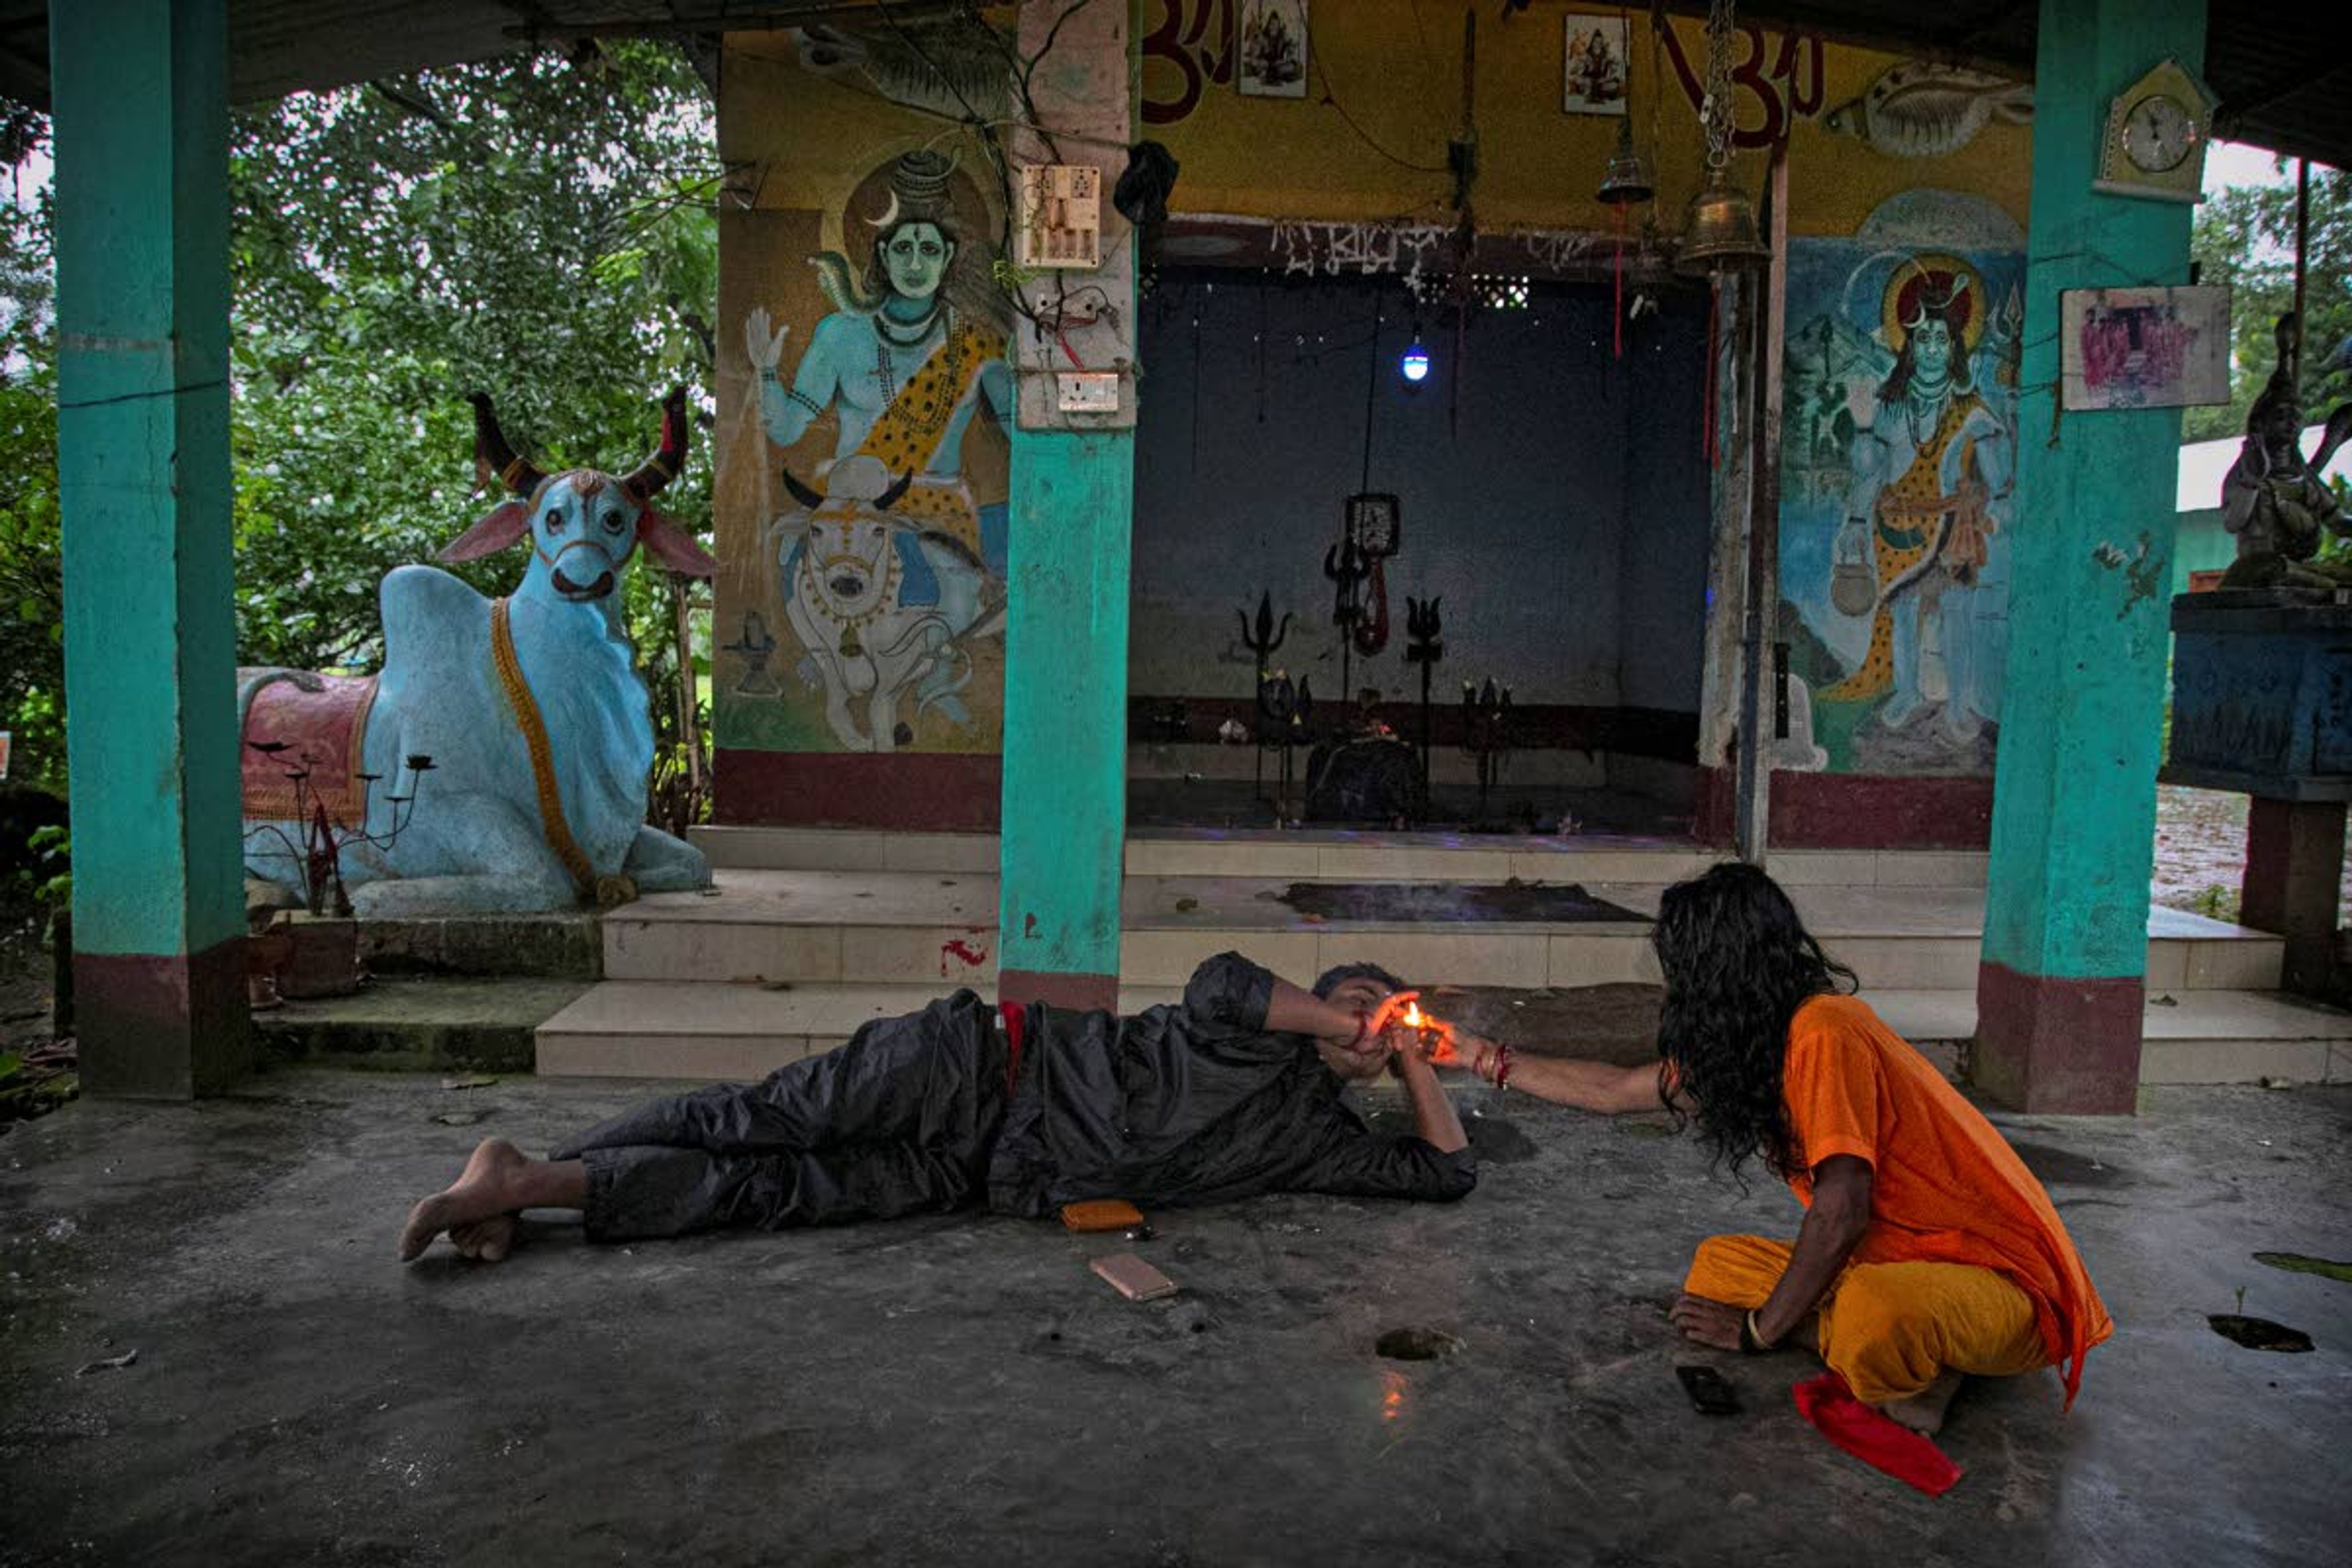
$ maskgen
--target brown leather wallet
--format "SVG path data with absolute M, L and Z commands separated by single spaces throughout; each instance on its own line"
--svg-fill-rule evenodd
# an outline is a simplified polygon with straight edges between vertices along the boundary
M 1066 1205 L 1060 1210 L 1062 1221 L 1069 1231 L 1082 1233 L 1124 1230 L 1142 1225 L 1145 1216 L 1135 1205 L 1118 1198 L 1084 1201 Z

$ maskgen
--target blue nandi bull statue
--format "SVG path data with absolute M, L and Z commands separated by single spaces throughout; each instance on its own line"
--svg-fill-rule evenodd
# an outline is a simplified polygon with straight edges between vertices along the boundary
M 508 597 L 488 600 L 449 573 L 417 564 L 394 569 L 380 586 L 384 665 L 373 678 L 331 677 L 275 668 L 238 672 L 247 823 L 276 822 L 286 833 L 248 836 L 247 873 L 299 896 L 304 873 L 285 841 L 302 842 L 289 770 L 301 768 L 310 809 L 376 837 L 343 848 L 341 873 L 359 915 L 541 910 L 709 885 L 709 867 L 699 850 L 645 823 L 654 739 L 647 695 L 623 619 L 619 583 L 639 548 L 673 572 L 709 579 L 717 562 L 651 503 L 679 470 L 689 441 L 683 388 L 664 404 L 661 445 L 652 458 L 623 478 L 583 468 L 549 476 L 515 454 L 501 432 L 489 397 L 473 394 L 478 458 L 511 494 L 440 552 L 445 561 L 476 560 L 528 542 L 531 554 L 522 584 Z M 401 784 L 415 796 L 407 808 L 388 802 Z M 430 757 L 421 785 L 405 763 Z

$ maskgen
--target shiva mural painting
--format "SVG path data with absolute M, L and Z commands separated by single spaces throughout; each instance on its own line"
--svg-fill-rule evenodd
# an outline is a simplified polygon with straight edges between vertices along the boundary
M 990 272 L 991 213 L 976 184 L 946 152 L 919 149 L 890 159 L 858 181 L 839 217 L 838 244 L 804 256 L 829 310 L 802 335 L 758 296 L 743 310 L 742 330 L 763 457 L 755 484 L 764 575 L 759 596 L 793 633 L 780 662 L 793 673 L 771 697 L 739 683 L 729 701 L 738 742 L 793 751 L 994 751 L 1001 730 L 1001 652 L 1007 533 L 1001 427 L 1009 425 L 1013 395 L 1003 320 Z M 992 426 L 992 463 L 966 461 L 978 427 Z M 795 335 L 806 343 L 786 369 Z
M 1790 669 L 1808 685 L 1822 763 L 1830 771 L 1898 774 L 1990 773 L 1999 714 L 2010 576 L 2007 530 L 2013 469 L 2023 260 L 2017 226 L 1988 203 L 1951 193 L 1908 192 L 1882 205 L 1854 239 L 1791 242 L 1781 531 L 1782 628 L 1792 644 Z

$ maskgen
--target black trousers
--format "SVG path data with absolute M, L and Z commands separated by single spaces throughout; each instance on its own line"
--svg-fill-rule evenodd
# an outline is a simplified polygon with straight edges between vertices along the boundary
M 995 1009 L 967 990 L 914 1014 L 869 1023 L 836 1050 L 786 1066 L 757 1084 L 718 1086 L 649 1103 L 595 1127 L 554 1152 L 552 1159 L 582 1159 L 587 1166 L 586 1231 L 595 1240 L 628 1240 L 740 1225 L 772 1229 L 954 1209 L 980 1200 L 1006 1101 L 1006 1049 Z

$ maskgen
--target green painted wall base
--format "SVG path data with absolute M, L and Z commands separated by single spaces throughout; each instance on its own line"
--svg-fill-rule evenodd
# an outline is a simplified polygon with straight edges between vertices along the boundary
M 2144 969 L 2173 546 L 2179 416 L 2176 409 L 2061 413 L 2059 404 L 2061 290 L 2187 281 L 2191 208 L 2186 205 L 2098 193 L 2092 189 L 2109 100 L 2169 54 L 2194 70 L 2203 62 L 2204 0 L 2042 0 L 2040 19 L 2033 175 L 2014 518 L 2014 573 L 1983 949 L 1987 974 L 2031 981 L 2136 981 Z M 2034 1054 L 2063 1033 L 2042 1027 L 2032 999 L 2060 995 L 2066 988 L 2003 984 L 1981 1021 L 1979 1046 L 2011 1065 L 2011 1078 L 2030 1082 Z M 2108 1071 L 2137 1082 L 2137 1018 L 2131 1052 L 2102 1052 Z M 2112 1092 L 2075 1090 L 2077 1099 L 2129 1107 L 2131 1095 L 2120 1081 Z
M 1010 577 L 1002 825 L 1000 967 L 1004 972 L 1097 976 L 1118 973 L 1126 755 L 1128 612 L 1134 443 L 1132 431 L 1016 431 L 1012 447 Z

